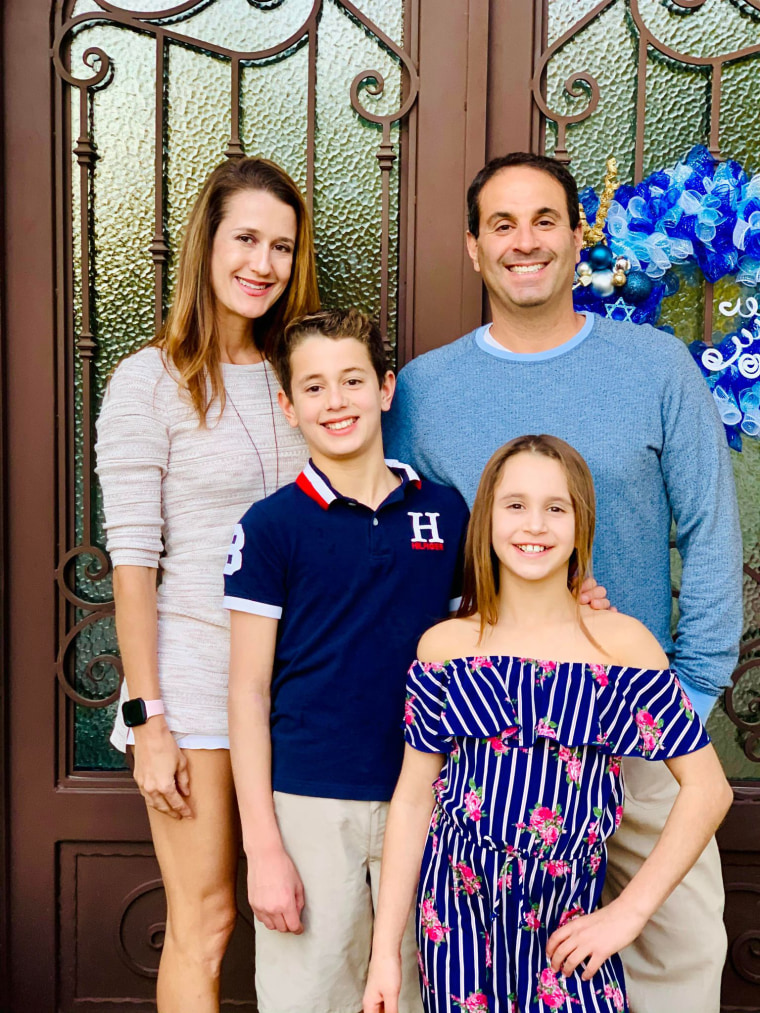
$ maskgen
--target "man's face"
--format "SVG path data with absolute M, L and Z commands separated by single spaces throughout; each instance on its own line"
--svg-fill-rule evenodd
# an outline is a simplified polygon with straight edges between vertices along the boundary
M 481 273 L 491 300 L 509 310 L 572 305 L 572 285 L 582 243 L 582 226 L 571 230 L 565 191 L 559 182 L 546 172 L 531 167 L 519 166 L 501 170 L 486 183 L 480 194 L 480 230 L 478 238 L 467 232 L 467 245 L 475 270 Z

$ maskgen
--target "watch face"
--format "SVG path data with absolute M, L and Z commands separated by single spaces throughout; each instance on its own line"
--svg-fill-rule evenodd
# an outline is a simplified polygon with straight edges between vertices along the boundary
M 135 727 L 143 724 L 147 721 L 147 716 L 145 704 L 143 698 L 135 698 L 135 699 L 124 702 L 122 706 L 122 714 L 126 727 Z

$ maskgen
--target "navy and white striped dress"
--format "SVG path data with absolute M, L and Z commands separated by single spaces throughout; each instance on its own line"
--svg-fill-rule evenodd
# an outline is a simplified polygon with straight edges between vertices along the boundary
M 436 801 L 422 864 L 417 913 L 423 999 L 427 1013 L 539 1013 L 549 1010 L 618 1012 L 627 1010 L 622 963 L 615 954 L 589 982 L 581 979 L 582 969 L 566 977 L 555 975 L 546 956 L 546 943 L 554 930 L 576 916 L 593 911 L 599 905 L 606 866 L 605 842 L 619 826 L 623 810 L 622 755 L 661 760 L 703 748 L 710 740 L 673 672 L 591 664 L 539 661 L 497 655 L 412 665 L 407 678 L 405 737 L 418 750 L 448 754 L 441 776 L 434 786 Z

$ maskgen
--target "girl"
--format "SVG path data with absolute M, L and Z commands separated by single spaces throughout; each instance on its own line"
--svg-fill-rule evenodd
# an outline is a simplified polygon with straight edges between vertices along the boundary
M 319 308 L 311 226 L 303 198 L 288 175 L 271 161 L 248 158 L 223 163 L 211 173 L 190 215 L 181 250 L 175 296 L 166 323 L 153 343 L 120 363 L 109 384 L 98 425 L 98 470 L 103 490 L 107 546 L 113 564 L 117 631 L 125 675 L 122 697 L 130 729 L 125 726 L 120 709 L 112 739 L 118 749 L 134 743 L 134 776 L 145 800 L 167 899 L 166 930 L 158 977 L 158 1007 L 162 1013 L 213 1013 L 218 1009 L 219 968 L 236 918 L 235 877 L 239 844 L 227 738 L 228 617 L 222 607 L 224 562 L 235 524 L 251 503 L 296 478 L 307 457 L 301 435 L 290 427 L 275 405 L 278 384 L 266 358 L 286 323 L 296 315 Z
M 372 960 L 364 1003 L 365 1013 L 395 1013 L 400 978 L 399 943 L 418 880 L 418 938 L 423 997 L 427 1013 L 528 1013 L 552 1010 L 627 1011 L 620 950 L 630 943 L 696 860 L 730 805 L 732 794 L 706 734 L 654 637 L 634 618 L 579 605 L 576 591 L 590 569 L 595 513 L 593 483 L 585 462 L 571 446 L 552 436 L 525 436 L 509 442 L 490 459 L 480 483 L 467 538 L 463 603 L 457 617 L 426 632 L 408 677 L 405 719 L 407 750 L 388 820 Z M 621 758 L 624 754 L 666 761 L 681 789 L 658 845 L 618 899 L 598 910 L 605 872 L 605 840 L 614 833 L 622 815 Z

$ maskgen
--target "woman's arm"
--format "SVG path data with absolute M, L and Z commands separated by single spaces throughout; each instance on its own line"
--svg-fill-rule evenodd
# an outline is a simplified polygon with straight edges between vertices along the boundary
M 270 693 L 278 620 L 239 611 L 231 611 L 231 640 L 228 709 L 232 768 L 242 825 L 244 849 L 248 860 L 248 896 L 254 914 L 268 929 L 299 934 L 304 930 L 300 918 L 304 903 L 304 891 L 298 872 L 284 848 L 274 809 L 271 773 Z
M 364 1013 L 396 1013 L 401 981 L 401 943 L 418 884 L 422 857 L 434 802 L 431 785 L 440 773 L 443 761 L 442 754 L 418 751 L 407 745 L 401 774 L 391 803 L 384 840 L 379 901 L 372 946 L 372 955 L 363 1003 Z
M 113 576 L 116 628 L 124 672 L 130 698 L 141 697 L 147 701 L 160 698 L 157 657 L 157 636 L 156 569 L 148 566 L 116 565 Z M 173 818 L 191 817 L 192 813 L 186 799 L 189 794 L 189 779 L 186 759 L 174 740 L 163 715 L 156 715 L 133 729 L 135 744 L 134 777 L 147 805 Z
M 588 960 L 582 978 L 589 980 L 609 956 L 625 947 L 639 935 L 649 919 L 686 875 L 704 849 L 730 807 L 733 796 L 713 747 L 708 745 L 698 751 L 664 761 L 680 784 L 680 790 L 658 842 L 635 876 L 615 900 L 592 914 L 577 918 L 553 933 L 547 945 L 547 954 L 554 970 L 570 974 L 581 961 Z

